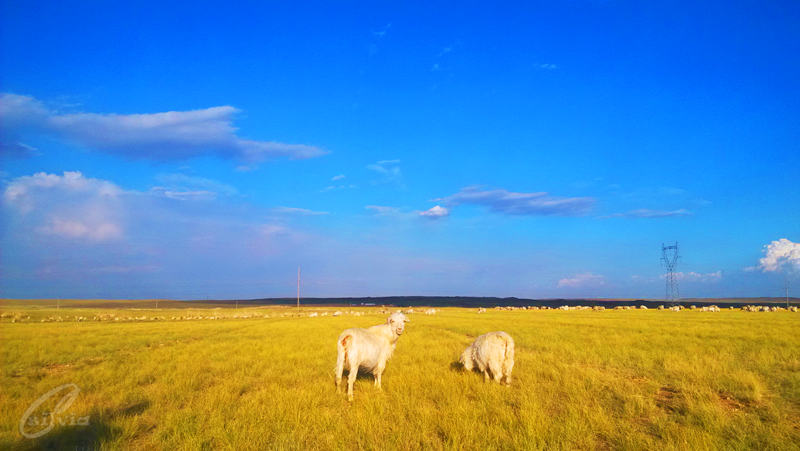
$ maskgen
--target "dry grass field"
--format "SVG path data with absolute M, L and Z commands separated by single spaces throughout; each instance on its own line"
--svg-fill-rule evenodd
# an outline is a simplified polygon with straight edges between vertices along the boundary
M 335 308 L 305 308 L 330 315 L 316 318 L 284 316 L 294 311 L 286 308 L 179 310 L 143 310 L 86 308 L 54 309 L 46 305 L 5 305 L 0 330 L 0 449 L 238 449 L 683 449 L 799 449 L 800 437 L 800 314 L 783 311 L 753 313 L 730 309 L 715 313 L 686 310 L 679 312 L 648 310 L 565 311 L 555 310 L 477 312 L 448 307 L 434 315 L 413 314 L 384 375 L 382 393 L 374 389 L 371 376 L 358 376 L 353 404 L 336 393 L 333 380 L 337 336 L 344 328 L 377 325 L 387 318 L 375 308 L 352 309 L 366 314 L 330 317 Z M 499 329 L 510 333 L 517 343 L 512 387 L 484 383 L 480 374 L 464 372 L 457 362 L 459 354 L 479 334 Z M 72 383 L 81 390 L 50 432 L 33 440 L 20 434 L 20 421 L 29 406 L 52 389 Z M 30 417 L 47 418 L 66 391 L 44 402 Z M 29 421 L 23 428 L 29 435 L 45 427 Z M 170 319 L 174 317 L 228 317 L 221 319 Z M 41 322 L 60 317 L 62 322 Z M 91 320 L 105 314 L 106 321 Z

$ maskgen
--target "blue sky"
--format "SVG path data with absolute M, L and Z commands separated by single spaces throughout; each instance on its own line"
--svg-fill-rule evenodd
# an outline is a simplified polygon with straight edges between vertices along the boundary
M 677 268 L 682 297 L 781 296 L 784 276 L 800 288 L 800 191 L 797 180 L 800 157 L 800 4 L 793 2 L 734 2 L 536 1 L 516 6 L 475 3 L 302 2 L 229 5 L 195 2 L 44 2 L 7 0 L 0 7 L 0 174 L 3 187 L 0 226 L 0 297 L 232 299 L 294 295 L 297 266 L 301 266 L 305 296 L 458 295 L 532 297 L 662 297 L 665 289 L 660 245 L 679 243 L 682 256 Z

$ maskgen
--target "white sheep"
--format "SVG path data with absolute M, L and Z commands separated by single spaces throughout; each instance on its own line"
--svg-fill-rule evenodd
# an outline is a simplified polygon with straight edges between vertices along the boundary
M 492 377 L 499 384 L 504 377 L 507 385 L 511 385 L 511 374 L 514 364 L 514 357 L 515 345 L 511 336 L 504 332 L 491 332 L 480 336 L 461 354 L 460 361 L 466 370 L 471 372 L 476 366 L 484 375 L 485 383 Z
M 480 313 L 485 313 L 486 311 L 486 309 L 482 307 L 479 308 L 477 313 L 482 314 Z
M 318 317 L 318 312 L 314 312 L 310 314 L 309 313 L 309 318 L 316 317 Z
M 436 313 L 436 309 L 429 309 L 425 311 L 426 316 L 427 315 L 435 315 Z
M 340 311 L 335 311 L 333 314 L 334 317 L 342 315 L 342 312 Z
M 353 401 L 353 388 L 359 369 L 372 373 L 375 379 L 375 386 L 381 391 L 381 376 L 385 369 L 387 361 L 392 357 L 397 341 L 404 330 L 405 322 L 411 322 L 403 313 L 392 313 L 385 324 L 373 326 L 367 329 L 359 328 L 353 328 L 343 331 L 337 341 L 337 361 L 335 369 L 335 381 L 337 389 L 337 393 L 341 393 L 341 381 L 344 368 L 346 364 L 349 370 L 347 395 L 349 401 Z

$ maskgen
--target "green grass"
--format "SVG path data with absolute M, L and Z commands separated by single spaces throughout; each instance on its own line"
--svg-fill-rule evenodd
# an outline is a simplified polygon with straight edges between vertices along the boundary
M 371 376 L 358 377 L 353 404 L 336 394 L 333 381 L 337 337 L 344 328 L 377 325 L 388 316 L 372 312 L 363 317 L 279 318 L 289 309 L 254 309 L 272 318 L 184 321 L 39 323 L 39 319 L 58 315 L 97 316 L 107 310 L 52 310 L 28 309 L 29 323 L 0 323 L 0 448 L 101 449 L 627 449 L 799 449 L 800 432 L 800 314 L 785 312 L 765 313 L 632 310 L 614 311 L 492 311 L 482 315 L 453 307 L 433 316 L 413 314 L 383 377 L 383 392 L 375 391 Z M 456 362 L 461 351 L 479 334 L 499 329 L 510 333 L 517 343 L 513 387 L 484 384 L 482 375 L 461 371 Z M 17 431 L 21 415 L 32 402 L 53 388 L 66 383 L 76 383 L 82 391 L 68 413 L 90 417 L 90 426 L 58 426 L 40 439 L 26 439 Z M 144 313 L 119 310 L 115 315 L 140 316 Z M 220 310 L 197 311 L 207 317 Z

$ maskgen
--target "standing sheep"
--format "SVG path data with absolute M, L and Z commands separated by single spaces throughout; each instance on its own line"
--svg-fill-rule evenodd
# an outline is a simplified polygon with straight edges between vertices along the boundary
M 490 332 L 479 337 L 461 354 L 460 361 L 466 370 L 471 372 L 476 366 L 484 375 L 484 380 L 488 381 L 491 375 L 496 382 L 500 383 L 503 377 L 507 385 L 511 385 L 511 374 L 514 364 L 514 355 L 515 345 L 511 336 L 504 332 Z
M 375 386 L 381 391 L 381 376 L 385 368 L 386 362 L 392 357 L 397 341 L 404 330 L 405 322 L 411 322 L 403 313 L 392 313 L 385 324 L 373 326 L 367 329 L 353 328 L 345 330 L 339 337 L 337 343 L 337 361 L 335 369 L 335 381 L 338 393 L 342 393 L 340 387 L 344 366 L 347 365 L 349 370 L 347 395 L 349 401 L 353 401 L 353 387 L 359 369 L 372 373 L 375 378 Z

